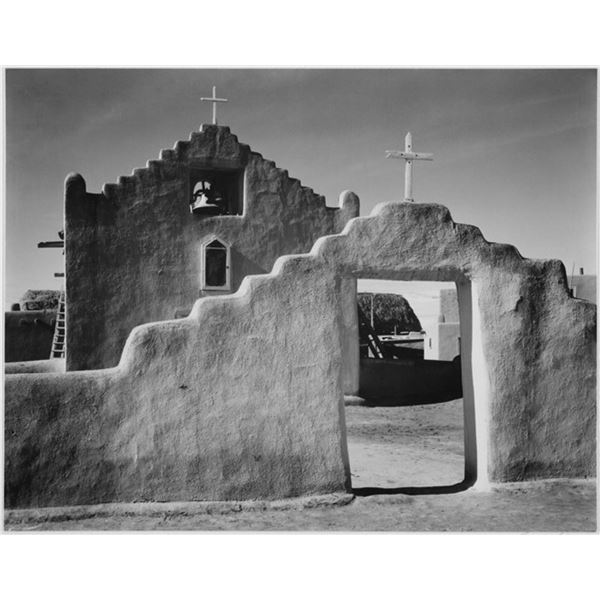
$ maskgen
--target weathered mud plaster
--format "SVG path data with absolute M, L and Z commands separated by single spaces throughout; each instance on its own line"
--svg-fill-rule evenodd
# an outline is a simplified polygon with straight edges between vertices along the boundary
M 4 364 L 4 371 L 6 374 L 25 373 L 44 373 L 56 372 L 63 373 L 66 371 L 65 360 L 61 358 L 54 358 L 53 359 L 26 361 L 9 362 Z
M 342 194 L 339 207 L 326 207 L 325 199 L 243 144 L 226 127 L 203 125 L 200 132 L 191 133 L 189 141 L 178 141 L 172 149 L 162 151 L 159 160 L 150 160 L 145 168 L 136 169 L 130 176 L 121 177 L 117 184 L 105 184 L 100 194 L 87 193 L 84 178 L 75 174 L 68 177 L 65 184 L 65 259 L 67 306 L 67 371 L 105 368 L 117 365 L 126 339 L 133 327 L 144 323 L 174 318 L 178 310 L 189 311 L 199 296 L 212 294 L 200 290 L 201 246 L 215 236 L 231 247 L 231 291 L 237 290 L 245 275 L 269 272 L 278 256 L 307 252 L 319 237 L 341 231 L 349 219 L 358 215 L 360 200 L 353 194 Z M 199 169 L 243 169 L 243 214 L 223 216 L 190 214 L 191 173 Z
M 454 223 L 444 206 L 403 203 L 379 205 L 370 216 L 353 219 L 340 234 L 320 238 L 309 254 L 281 257 L 270 274 L 247 277 L 236 294 L 200 299 L 186 319 L 147 324 L 132 330 L 118 367 L 104 371 L 6 376 L 6 507 L 23 507 L 134 501 L 264 499 L 349 490 L 350 481 L 343 413 L 344 343 L 346 332 L 342 307 L 348 279 L 371 278 L 457 281 L 462 320 L 474 329 L 466 349 L 477 375 L 471 378 L 471 399 L 465 402 L 468 476 L 500 481 L 555 477 L 587 477 L 595 474 L 595 361 L 596 305 L 569 297 L 562 262 L 523 259 L 514 247 L 487 242 L 476 227 Z

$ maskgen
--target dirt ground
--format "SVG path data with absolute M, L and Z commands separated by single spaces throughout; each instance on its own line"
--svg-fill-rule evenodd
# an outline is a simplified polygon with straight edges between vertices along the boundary
M 180 510 L 170 510 L 168 503 L 160 514 L 120 516 L 102 516 L 38 522 L 8 518 L 4 528 L 14 531 L 104 531 L 108 530 L 213 531 L 385 531 L 393 532 L 476 531 L 536 531 L 596 531 L 596 497 L 595 480 L 560 480 L 501 485 L 488 492 L 469 490 L 453 493 L 413 495 L 390 493 L 391 488 L 451 485 L 459 483 L 463 478 L 464 461 L 463 450 L 462 400 L 428 406 L 372 408 L 359 406 L 346 406 L 346 416 L 352 481 L 357 497 L 348 503 L 307 508 L 301 505 L 275 510 L 271 508 L 197 511 L 188 514 Z M 375 493 L 361 495 L 361 488 L 381 488 Z
M 391 488 L 409 486 L 437 486 L 457 484 L 464 478 L 463 408 L 462 399 L 439 404 L 404 407 L 378 407 L 346 406 L 346 422 L 353 488 L 372 487 Z

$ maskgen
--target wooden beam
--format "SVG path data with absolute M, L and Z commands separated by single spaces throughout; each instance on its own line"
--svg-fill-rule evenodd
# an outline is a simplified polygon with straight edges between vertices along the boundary
M 38 248 L 64 248 L 64 241 L 58 240 L 60 241 L 55 241 L 39 242 L 37 245 Z
M 402 158 L 406 160 L 426 160 L 433 161 L 433 153 L 421 153 L 398 151 L 386 151 L 386 158 Z

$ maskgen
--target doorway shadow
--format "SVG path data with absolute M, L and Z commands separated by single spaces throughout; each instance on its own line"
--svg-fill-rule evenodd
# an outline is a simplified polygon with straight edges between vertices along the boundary
M 433 495 L 452 494 L 465 491 L 474 485 L 476 479 L 468 477 L 456 484 L 439 486 L 400 487 L 391 488 L 383 487 L 360 487 L 352 489 L 352 493 L 358 497 L 367 497 L 377 495 Z

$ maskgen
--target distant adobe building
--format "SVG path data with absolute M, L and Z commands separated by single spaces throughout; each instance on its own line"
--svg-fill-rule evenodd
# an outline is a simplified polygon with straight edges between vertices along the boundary
M 569 280 L 572 295 L 577 298 L 584 299 L 596 303 L 597 301 L 597 279 L 596 275 L 586 275 L 583 273 L 583 269 L 580 269 L 580 274 L 571 276 Z
M 460 326 L 458 298 L 456 290 L 452 289 L 440 289 L 438 320 L 437 323 L 432 323 L 428 328 L 424 346 L 424 355 L 426 360 L 451 360 L 460 355 Z
M 12 305 L 10 311 L 6 311 L 4 315 L 4 337 L 5 363 L 10 363 L 24 361 L 32 361 L 47 360 L 50 355 L 55 326 L 59 297 L 60 293 L 54 290 L 28 290 L 17 303 Z
M 82 175 L 71 175 L 66 180 L 65 203 L 65 261 L 67 312 L 66 362 L 68 371 L 109 368 L 118 364 L 127 337 L 136 325 L 186 316 L 199 297 L 235 293 L 246 275 L 270 272 L 278 256 L 308 252 L 319 237 L 340 232 L 349 220 L 359 215 L 359 199 L 352 193 L 343 194 L 339 207 L 326 207 L 325 199 L 243 144 L 226 127 L 205 125 L 187 141 L 178 141 L 173 149 L 161 151 L 160 160 L 152 160 L 129 176 L 121 177 L 117 184 L 106 184 L 100 193 L 88 193 Z
M 426 360 L 440 360 L 445 361 L 452 360 L 460 354 L 460 331 L 458 297 L 455 289 L 442 289 L 440 291 L 438 317 L 437 323 L 430 325 L 428 329 L 424 347 L 424 356 Z M 582 299 L 596 304 L 596 275 L 583 275 L 583 269 L 580 269 L 580 274 L 569 277 L 568 282 L 571 295 L 575 298 Z

